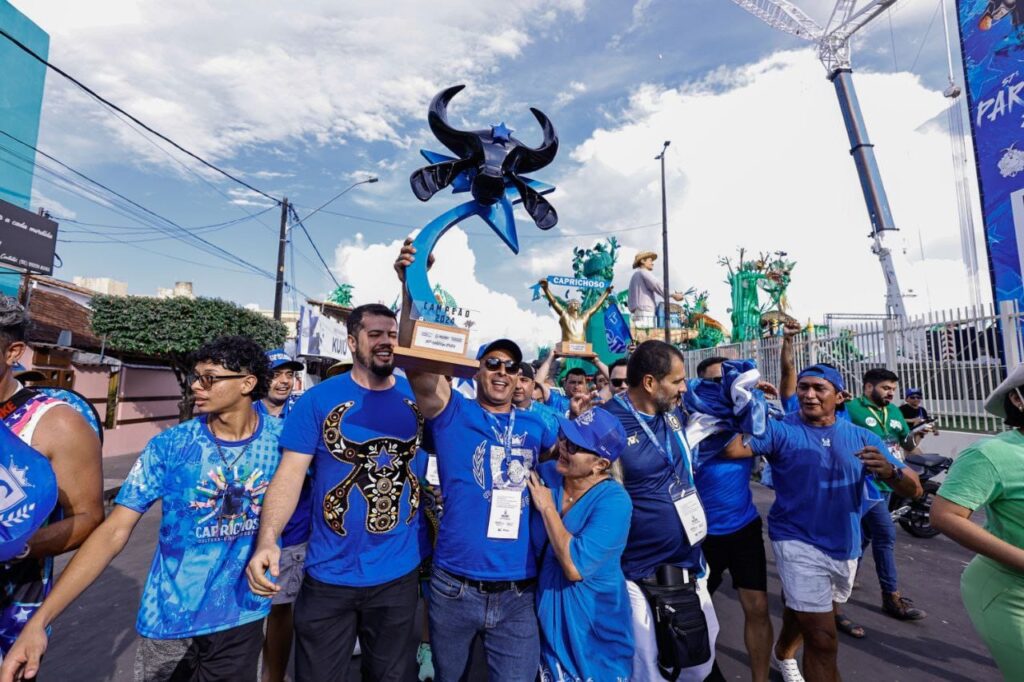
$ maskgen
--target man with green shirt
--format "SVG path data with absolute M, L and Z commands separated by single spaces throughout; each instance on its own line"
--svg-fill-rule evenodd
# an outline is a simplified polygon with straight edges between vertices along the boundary
M 898 388 L 899 378 L 894 372 L 884 368 L 873 368 L 864 373 L 862 395 L 847 402 L 846 409 L 850 420 L 855 424 L 871 431 L 882 439 L 896 458 L 903 461 L 905 452 L 916 451 L 916 442 L 906 421 L 898 408 L 892 404 Z M 888 509 L 888 499 L 891 489 L 883 483 L 876 482 L 882 499 L 863 512 L 862 523 L 864 549 L 871 542 L 877 573 L 882 593 L 882 610 L 898 620 L 919 620 L 925 617 L 925 612 L 914 607 L 912 601 L 902 596 L 899 590 L 894 551 L 896 537 L 894 524 Z M 863 629 L 853 625 L 846 617 L 838 616 L 843 622 L 838 625 L 843 631 L 856 637 L 863 636 Z

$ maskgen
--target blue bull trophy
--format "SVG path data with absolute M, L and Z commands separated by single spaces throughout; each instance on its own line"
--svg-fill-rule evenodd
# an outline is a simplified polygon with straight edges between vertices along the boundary
M 529 147 L 514 137 L 504 123 L 483 130 L 461 131 L 448 123 L 447 107 L 452 98 L 466 86 L 459 85 L 445 89 L 433 98 L 428 111 L 428 122 L 433 133 L 455 156 L 449 156 L 425 150 L 420 152 L 431 165 L 419 169 L 410 176 L 411 189 L 419 200 L 426 201 L 449 185 L 455 194 L 469 192 L 473 199 L 448 210 L 426 225 L 413 241 L 418 257 L 406 270 L 406 286 L 412 306 L 411 316 L 415 323 L 411 347 L 395 347 L 396 363 L 401 367 L 467 378 L 476 373 L 479 363 L 467 355 L 470 323 L 457 324 L 456 318 L 468 317 L 467 311 L 445 305 L 436 298 L 427 274 L 429 255 L 441 237 L 452 227 L 471 216 L 480 216 L 515 253 L 520 252 L 512 206 L 520 203 L 540 229 L 548 231 L 558 223 L 557 213 L 544 196 L 554 191 L 555 187 L 523 176 L 550 164 L 558 151 L 558 138 L 552 123 L 540 110 L 530 108 L 543 130 L 543 141 L 538 148 Z

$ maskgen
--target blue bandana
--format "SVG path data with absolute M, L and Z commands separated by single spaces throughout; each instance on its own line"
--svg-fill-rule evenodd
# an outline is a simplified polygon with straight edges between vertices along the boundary
M 808 376 L 821 378 L 832 384 L 837 392 L 845 391 L 845 385 L 842 376 L 835 368 L 822 364 L 818 364 L 807 367 L 798 374 L 798 380 Z

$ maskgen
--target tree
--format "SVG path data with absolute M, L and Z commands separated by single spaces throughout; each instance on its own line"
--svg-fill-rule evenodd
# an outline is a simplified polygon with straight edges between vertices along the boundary
M 92 298 L 92 327 L 97 336 L 105 337 L 106 348 L 117 352 L 159 357 L 166 360 L 172 369 L 181 389 L 182 399 L 179 403 L 179 415 L 182 422 L 192 417 L 192 394 L 186 378 L 191 371 L 190 354 L 206 342 L 223 335 L 242 335 L 251 338 L 266 349 L 282 346 L 287 334 L 286 326 L 279 322 L 221 299 L 176 297 L 163 299 L 146 297 L 97 295 Z

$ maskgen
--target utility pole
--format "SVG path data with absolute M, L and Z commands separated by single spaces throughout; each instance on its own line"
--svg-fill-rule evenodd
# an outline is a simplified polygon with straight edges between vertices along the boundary
M 663 260 L 663 281 L 664 339 L 665 343 L 671 343 L 670 307 L 671 290 L 669 286 L 669 251 L 667 217 L 666 185 L 665 176 L 665 153 L 671 141 L 665 141 L 661 152 L 655 159 L 661 162 L 661 192 L 662 214 Z
M 287 197 L 282 199 L 281 206 L 280 231 L 276 278 L 273 316 L 275 320 L 280 321 L 282 313 L 282 305 L 284 281 L 285 261 L 285 256 L 287 240 L 287 223 L 289 203 Z

